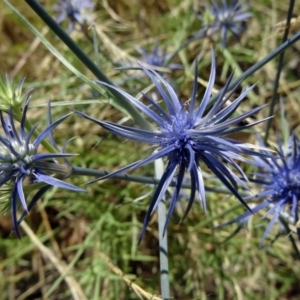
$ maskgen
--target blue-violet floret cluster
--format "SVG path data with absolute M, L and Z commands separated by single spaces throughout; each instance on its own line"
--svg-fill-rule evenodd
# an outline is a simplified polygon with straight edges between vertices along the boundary
M 246 21 L 253 15 L 248 11 L 248 7 L 243 5 L 240 1 L 232 0 L 222 0 L 222 4 L 218 4 L 216 0 L 212 0 L 212 7 L 209 7 L 209 10 L 212 15 L 213 19 L 211 23 L 206 25 L 207 27 L 207 35 L 212 35 L 216 32 L 220 32 L 222 40 L 222 45 L 225 49 L 227 45 L 227 38 L 228 32 L 231 32 L 236 39 L 239 40 L 241 32 L 246 31 Z M 198 16 L 202 19 L 201 15 Z
M 300 142 L 294 133 L 289 138 L 287 147 L 284 148 L 279 138 L 277 139 L 278 149 L 277 148 L 278 154 L 269 156 L 268 158 L 254 157 L 254 159 L 261 168 L 261 172 L 256 174 L 254 182 L 261 186 L 261 190 L 258 194 L 248 197 L 247 201 L 253 200 L 259 198 L 264 199 L 263 201 L 252 208 L 252 212 L 255 213 L 268 207 L 269 209 L 265 216 L 272 215 L 271 221 L 270 221 L 262 238 L 261 245 L 273 227 L 276 221 L 280 218 L 284 211 L 291 215 L 295 224 L 299 221 L 298 209 L 300 197 Z M 249 217 L 251 213 L 247 212 L 220 226 L 221 227 L 240 221 Z M 300 240 L 300 229 L 299 226 L 296 231 Z M 260 145 L 264 146 L 263 142 L 259 139 Z
M 165 226 L 166 228 L 174 209 L 186 172 L 190 173 L 191 183 L 191 190 L 188 205 L 184 214 L 184 218 L 188 213 L 194 201 L 197 191 L 205 211 L 206 206 L 205 193 L 205 186 L 201 170 L 200 163 L 204 163 L 235 196 L 248 208 L 246 204 L 237 191 L 237 183 L 246 188 L 245 181 L 247 177 L 236 161 L 250 161 L 239 154 L 258 154 L 253 149 L 253 145 L 238 142 L 225 136 L 252 126 L 260 121 L 242 126 L 237 124 L 260 111 L 263 107 L 257 107 L 239 115 L 233 116 L 239 105 L 253 88 L 251 87 L 243 92 L 226 107 L 227 102 L 232 96 L 235 89 L 227 95 L 227 90 L 232 78 L 232 74 L 222 92 L 210 110 L 208 109 L 216 74 L 215 58 L 213 53 L 211 72 L 208 84 L 200 105 L 196 106 L 197 94 L 197 78 L 198 71 L 196 66 L 192 95 L 188 104 L 182 103 L 169 83 L 158 73 L 143 67 L 142 68 L 155 86 L 164 103 L 165 109 L 148 96 L 144 95 L 150 106 L 144 104 L 119 88 L 109 86 L 117 91 L 125 97 L 148 117 L 156 123 L 157 130 L 152 131 L 101 121 L 90 117 L 80 112 L 76 113 L 92 121 L 112 132 L 128 139 L 156 145 L 157 149 L 147 158 L 142 159 L 104 177 L 102 179 L 143 166 L 161 158 L 167 159 L 167 164 L 165 170 L 155 191 L 145 218 L 141 236 L 142 237 L 152 214 L 157 208 L 171 182 L 176 181 L 174 192 L 172 196 Z M 108 86 L 105 82 L 99 83 Z M 234 173 L 231 168 L 235 169 Z
M 84 192 L 85 190 L 53 177 L 52 173 L 65 173 L 67 169 L 57 163 L 57 159 L 69 157 L 74 154 L 58 153 L 38 153 L 38 149 L 40 145 L 47 137 L 52 136 L 52 131 L 70 115 L 67 115 L 48 125 L 44 130 L 37 134 L 36 131 L 37 125 L 32 127 L 30 131 L 26 133 L 25 125 L 27 121 L 26 116 L 31 95 L 29 93 L 26 98 L 19 129 L 17 130 L 12 108 L 8 111 L 6 118 L 1 110 L 0 113 L 0 118 L 2 129 L 5 135 L 0 135 L 0 188 L 12 184 L 11 203 L 11 210 L 14 229 L 18 237 L 20 237 L 18 226 L 17 208 L 19 199 L 24 210 L 28 213 L 29 209 L 42 195 L 49 187 L 54 186 L 67 189 L 78 192 Z M 44 183 L 43 187 L 39 190 L 33 198 L 30 204 L 27 207 L 26 197 L 23 188 L 26 180 L 26 184 Z M 32 138 L 36 133 L 36 139 Z M 64 174 L 65 178 L 68 174 Z

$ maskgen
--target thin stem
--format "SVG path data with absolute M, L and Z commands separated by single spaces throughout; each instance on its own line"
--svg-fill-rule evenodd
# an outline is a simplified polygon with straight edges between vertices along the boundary
M 287 48 L 293 44 L 300 39 L 300 30 L 298 33 L 293 36 L 288 40 L 282 44 L 277 48 L 265 57 L 251 67 L 236 79 L 232 81 L 228 88 L 228 91 L 232 90 L 236 85 L 248 77 L 261 68 Z M 223 91 L 223 89 L 222 88 L 219 92 L 210 99 L 210 104 L 213 104 L 218 98 Z
M 276 103 L 277 97 L 277 92 L 278 90 L 280 77 L 283 65 L 285 51 L 282 51 L 279 56 L 278 66 L 274 84 L 274 87 L 271 102 L 269 113 L 269 116 L 273 116 L 274 112 L 274 108 Z M 295 0 L 290 0 L 289 10 L 288 10 L 286 23 L 286 27 L 283 35 L 282 44 L 286 42 L 287 40 L 289 31 L 290 23 L 292 17 Z M 274 118 L 269 118 L 267 121 L 266 126 L 266 130 L 264 139 L 264 143 L 266 144 L 268 139 L 269 133 L 273 119 Z
M 159 251 L 160 263 L 161 291 L 162 299 L 165 300 L 170 300 L 170 290 L 169 275 L 168 252 L 168 248 L 167 229 L 166 229 L 164 234 L 164 228 L 166 220 L 166 206 L 165 201 L 160 201 L 158 207 L 158 218 L 159 240 Z
M 70 37 L 57 23 L 44 9 L 36 0 L 24 0 L 60 39 L 64 42 L 67 46 L 87 68 L 100 80 L 108 84 L 113 86 L 113 84 L 106 76 L 88 56 Z M 117 103 L 126 109 L 138 125 L 145 129 L 149 129 L 149 125 L 146 121 L 130 102 L 124 97 L 112 88 L 108 87 L 108 89 L 115 99 Z M 6 0 L 3 1 L 12 9 L 12 5 Z
M 87 39 L 88 40 L 89 40 L 94 48 L 95 56 L 96 56 L 98 52 L 102 52 L 101 53 L 103 56 L 104 60 L 109 61 L 114 67 L 114 63 L 113 62 L 108 55 L 106 55 L 104 51 L 101 49 L 96 40 L 97 34 L 95 27 L 94 25 L 93 33 L 93 37 L 89 35 L 88 30 L 87 24 L 80 23 L 78 20 L 73 20 L 80 26 L 81 30 L 81 31 Z M 100 68 L 100 65 L 99 61 L 96 65 Z
M 111 178 L 128 181 L 152 185 L 156 185 L 158 184 L 160 180 L 154 178 L 142 176 L 129 175 L 125 174 L 121 174 L 119 175 L 115 175 L 111 176 Z M 91 169 L 72 166 L 72 171 L 71 176 L 86 176 L 99 177 L 99 181 L 101 179 L 100 178 L 109 174 L 107 171 Z M 226 194 L 232 194 L 229 190 L 220 188 L 212 187 L 207 187 L 206 185 L 205 190 L 208 192 L 216 192 Z M 182 188 L 185 189 L 189 189 L 192 187 L 188 184 L 182 184 Z M 249 196 L 249 193 L 245 192 L 240 192 L 240 195 L 244 197 Z M 170 183 L 170 187 L 175 187 L 176 183 L 175 181 L 174 181 Z
M 159 247 L 160 269 L 160 276 L 161 292 L 161 296 L 163 300 L 170 300 L 170 285 L 169 274 L 168 251 L 168 232 L 167 228 L 165 229 L 167 211 L 165 201 L 165 197 L 158 203 L 158 220 L 159 242 Z M 160 178 L 164 172 L 164 165 L 162 159 L 160 159 L 155 161 L 155 174 L 156 178 Z

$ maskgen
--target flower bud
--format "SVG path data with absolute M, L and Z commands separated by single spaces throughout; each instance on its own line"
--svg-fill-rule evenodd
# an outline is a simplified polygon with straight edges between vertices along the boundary
M 0 110 L 3 111 L 8 112 L 8 111 L 11 106 L 13 110 L 16 108 L 21 108 L 23 105 L 25 97 L 33 90 L 31 90 L 25 93 L 22 92 L 24 81 L 25 81 L 25 77 L 22 78 L 18 85 L 14 82 L 13 78 L 8 74 L 6 74 L 4 79 L 4 77 L 0 75 Z

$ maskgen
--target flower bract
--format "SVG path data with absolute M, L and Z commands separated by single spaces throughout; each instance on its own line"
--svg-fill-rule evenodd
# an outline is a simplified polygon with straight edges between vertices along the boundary
M 209 7 L 209 10 L 212 15 L 212 20 L 207 26 L 207 34 L 212 35 L 216 32 L 220 32 L 222 40 L 222 45 L 225 49 L 227 45 L 227 38 L 228 32 L 231 32 L 236 39 L 239 40 L 242 31 L 246 30 L 245 22 L 253 15 L 248 11 L 248 7 L 243 5 L 240 1 L 232 0 L 222 0 L 222 4 L 218 4 L 216 0 L 212 0 L 212 7 Z
M 206 165 L 227 188 L 243 203 L 247 206 L 237 191 L 238 184 L 246 188 L 245 181 L 247 177 L 236 161 L 249 161 L 239 154 L 256 154 L 251 145 L 236 141 L 224 136 L 248 128 L 261 121 L 249 124 L 236 126 L 240 122 L 257 113 L 263 107 L 257 107 L 239 115 L 234 116 L 235 111 L 253 87 L 242 92 L 236 99 L 226 106 L 227 101 L 233 96 L 234 90 L 227 95 L 227 90 L 231 80 L 231 76 L 213 106 L 208 109 L 216 74 L 215 58 L 213 53 L 211 72 L 207 88 L 198 107 L 197 104 L 197 77 L 198 71 L 196 66 L 191 99 L 186 103 L 182 103 L 179 99 L 171 85 L 158 73 L 143 67 L 142 68 L 155 86 L 163 102 L 159 104 L 149 97 L 144 95 L 150 106 L 146 105 L 117 87 L 110 86 L 125 97 L 155 123 L 157 129 L 147 130 L 98 120 L 90 117 L 80 112 L 78 114 L 95 122 L 115 134 L 125 138 L 154 145 L 156 149 L 150 156 L 133 163 L 103 178 L 105 178 L 143 166 L 161 158 L 167 159 L 165 170 L 155 191 L 146 214 L 140 238 L 142 237 L 152 214 L 157 208 L 171 182 L 176 182 L 175 188 L 171 198 L 165 228 L 165 230 L 172 214 L 186 173 L 190 174 L 191 188 L 188 204 L 183 219 L 187 215 L 194 201 L 196 194 L 200 197 L 204 210 L 206 209 L 205 186 L 200 164 Z M 107 86 L 105 82 L 100 83 Z
M 3 111 L 8 112 L 8 111 L 11 107 L 14 108 L 18 108 L 22 107 L 23 104 L 27 94 L 31 92 L 29 91 L 23 94 L 22 88 L 23 90 L 23 86 L 25 79 L 25 77 L 20 81 L 18 85 L 16 85 L 12 77 L 8 74 L 7 73 L 4 79 L 1 75 L 0 78 L 0 110 Z
M 261 157 L 253 157 L 261 169 L 261 173 L 256 173 L 255 177 L 252 181 L 258 184 L 261 190 L 257 195 L 249 196 L 246 200 L 248 201 L 258 199 L 262 199 L 262 202 L 252 208 L 252 212 L 254 213 L 267 208 L 269 209 L 265 215 L 265 217 L 270 215 L 271 219 L 263 235 L 260 245 L 262 244 L 270 232 L 274 225 L 281 217 L 290 219 L 290 215 L 296 225 L 299 220 L 298 208 L 300 197 L 300 141 L 293 133 L 289 138 L 287 147 L 284 148 L 279 138 L 277 139 L 278 149 L 278 155 L 274 155 L 264 159 Z M 249 217 L 251 215 L 247 212 L 226 223 L 219 226 L 221 227 L 240 221 Z M 298 226 L 297 231 L 298 237 L 300 240 L 300 229 Z M 259 139 L 261 146 L 264 146 L 263 142 Z
M 18 131 L 12 109 L 10 109 L 6 116 L 0 110 L 0 118 L 2 129 L 5 135 L 0 135 L 0 188 L 11 186 L 10 205 L 14 229 L 18 237 L 20 237 L 18 226 L 17 208 L 19 200 L 24 210 L 28 213 L 29 209 L 51 186 L 54 186 L 78 192 L 84 192 L 85 190 L 63 181 L 54 177 L 55 174 L 60 174 L 65 178 L 69 171 L 66 166 L 58 163 L 56 159 L 69 157 L 74 154 L 58 153 L 38 153 L 38 149 L 43 140 L 52 135 L 52 131 L 70 115 L 67 115 L 48 125 L 44 130 L 37 134 L 36 130 L 37 126 L 34 126 L 27 132 L 25 125 L 27 121 L 26 116 L 30 99 L 30 94 L 28 94 L 24 106 L 22 116 Z M 40 184 L 41 188 L 33 197 L 29 205 L 27 207 L 26 197 L 24 191 L 25 186 L 33 184 Z M 32 137 L 36 134 L 36 138 Z

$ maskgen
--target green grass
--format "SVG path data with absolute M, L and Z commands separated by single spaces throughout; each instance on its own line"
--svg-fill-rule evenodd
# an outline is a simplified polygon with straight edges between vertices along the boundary
M 116 180 L 107 180 L 86 186 L 88 194 L 76 194 L 58 189 L 52 190 L 44 196 L 25 220 L 32 232 L 24 224 L 20 241 L 12 232 L 10 213 L 3 213 L 0 219 L 0 300 L 25 299 L 90 299 L 95 300 L 160 299 L 157 216 L 153 216 L 142 243 L 137 246 L 137 240 L 150 198 L 146 196 L 152 187 Z M 168 228 L 171 290 L 172 299 L 184 300 L 207 299 L 269 300 L 299 299 L 300 291 L 298 285 L 300 274 L 299 263 L 287 236 L 280 237 L 274 244 L 270 244 L 276 233 L 274 229 L 260 250 L 258 245 L 267 223 L 260 214 L 251 217 L 248 227 L 242 230 L 228 241 L 223 242 L 236 229 L 235 225 L 217 231 L 211 228 L 245 211 L 235 198 L 226 195 L 207 193 L 208 211 L 204 216 L 201 206 L 196 204 L 184 222 L 180 223 L 182 211 L 179 207 Z M 126 116 L 111 105 L 112 101 L 102 87 L 95 90 L 83 80 L 83 76 L 89 80 L 95 78 L 51 32 L 44 33 L 45 26 L 23 1 L 11 1 L 24 16 L 54 45 L 61 55 L 81 73 L 81 79 L 61 63 L 39 42 L 33 50 L 35 37 L 25 25 L 6 7 L 0 11 L 1 28 L 0 61 L 1 72 L 12 72 L 17 79 L 27 75 L 25 89 L 35 87 L 29 115 L 34 125 L 37 121 L 42 128 L 46 120 L 45 105 L 50 97 L 53 104 L 53 118 L 56 119 L 73 109 L 81 110 L 96 118 L 113 121 L 117 121 Z M 135 96 L 150 83 L 145 77 L 127 80 L 134 72 L 115 70 L 115 66 L 121 63 L 127 64 L 136 54 L 134 46 L 144 47 L 158 40 L 170 50 L 174 50 L 202 24 L 192 13 L 192 1 L 122 1 L 108 1 L 110 9 L 99 0 L 93 16 L 96 20 L 95 26 L 101 51 L 95 53 L 93 45 L 79 32 L 72 33 L 72 37 L 93 61 L 98 61 L 103 72 L 114 82 L 118 82 L 126 90 Z M 184 70 L 170 74 L 183 100 L 189 99 L 192 88 L 193 61 L 199 53 L 199 76 L 204 83 L 208 80 L 210 68 L 210 47 L 215 43 L 218 71 L 215 89 L 221 89 L 233 68 L 236 77 L 280 44 L 281 35 L 277 34 L 275 24 L 285 20 L 288 3 L 266 0 L 252 6 L 254 16 L 249 23 L 249 29 L 242 37 L 240 45 L 230 38 L 230 50 L 223 52 L 216 41 L 204 40 L 193 42 L 173 60 L 184 65 Z M 68 152 L 79 153 L 70 160 L 76 166 L 96 168 L 111 171 L 141 158 L 153 149 L 113 136 L 91 122 L 73 115 L 54 132 L 58 145 L 75 136 L 67 148 Z M 286 115 L 290 129 L 299 124 L 298 58 L 297 45 L 286 51 L 285 65 L 279 91 L 285 102 Z M 257 87 L 241 107 L 240 111 L 269 102 L 276 70 L 276 61 L 272 61 L 245 81 L 241 86 L 247 86 L 257 82 Z M 281 130 L 279 107 L 276 105 L 273 129 Z M 92 178 L 75 176 L 68 181 L 80 186 Z M 134 174 L 154 176 L 153 168 L 149 166 L 138 170 Z M 236 137 L 244 141 L 254 142 L 254 137 L 248 133 Z M 45 1 L 40 1 L 50 12 L 55 1 Z M 268 108 L 259 114 L 258 118 L 267 117 Z M 257 132 L 263 132 L 264 124 L 256 127 Z M 204 86 L 199 86 L 198 95 L 204 91 Z M 296 3 L 295 12 L 299 11 L 300 5 Z M 146 198 L 135 202 L 143 194 Z M 275 142 L 275 137 L 272 133 L 270 140 Z M 208 181 L 212 186 L 216 181 Z

